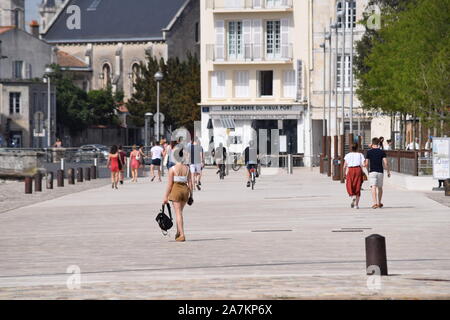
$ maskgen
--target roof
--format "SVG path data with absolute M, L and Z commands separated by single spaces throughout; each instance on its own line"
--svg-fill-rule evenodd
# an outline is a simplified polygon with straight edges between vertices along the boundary
M 189 0 L 99 0 L 68 0 L 64 7 L 55 18 L 43 37 L 47 41 L 51 43 L 72 43 L 128 41 L 147 41 L 164 40 L 163 31 L 186 5 Z M 78 6 L 81 11 L 80 19 L 82 28 L 73 30 L 68 29 L 67 22 L 69 18 L 74 16 L 73 12 L 67 13 L 69 7 L 74 5 Z
M 16 28 L 13 26 L 2 26 L 4 27 L 0 27 L 0 34 L 2 34 L 14 29 Z
M 71 55 L 66 52 L 59 50 L 57 52 L 57 61 L 58 65 L 64 68 L 88 68 L 89 66 L 78 58 Z

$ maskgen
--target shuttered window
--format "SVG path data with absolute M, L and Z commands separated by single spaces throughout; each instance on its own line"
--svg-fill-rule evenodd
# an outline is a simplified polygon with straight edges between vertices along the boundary
M 248 98 L 249 96 L 249 72 L 247 71 L 236 71 L 235 74 L 235 97 L 238 98 Z
M 287 70 L 283 72 L 283 94 L 285 98 L 295 98 L 296 96 L 296 74 L 295 70 Z
M 211 75 L 211 97 L 214 98 L 224 98 L 225 96 L 225 71 L 213 71 Z

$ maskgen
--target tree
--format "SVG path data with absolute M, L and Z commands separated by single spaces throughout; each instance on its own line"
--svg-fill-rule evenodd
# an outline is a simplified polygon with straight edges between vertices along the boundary
M 88 105 L 90 116 L 89 123 L 96 125 L 118 125 L 118 118 L 115 112 L 118 106 L 118 102 L 115 96 L 112 92 L 110 86 L 105 90 L 93 90 L 88 93 Z
M 164 79 L 160 84 L 160 110 L 166 117 L 165 124 L 171 124 L 174 128 L 185 127 L 192 131 L 195 121 L 200 119 L 200 109 L 198 105 L 200 101 L 200 65 L 197 57 L 188 53 L 185 60 L 181 61 L 177 58 L 171 58 L 166 62 L 162 59 L 159 61 L 152 57 L 148 56 L 146 65 L 141 64 L 138 78 L 134 86 L 135 92 L 127 104 L 133 123 L 138 126 L 144 126 L 144 114 L 148 112 L 156 113 L 156 91 L 157 85 L 153 75 L 160 70 L 164 75 Z

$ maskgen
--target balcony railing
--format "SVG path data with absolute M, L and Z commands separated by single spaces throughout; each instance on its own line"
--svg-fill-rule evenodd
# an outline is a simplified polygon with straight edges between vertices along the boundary
M 293 0 L 206 0 L 206 8 L 216 10 L 238 10 L 242 9 L 246 10 L 255 9 L 264 9 L 268 10 L 273 9 L 289 9 L 293 8 Z
M 293 60 L 293 45 L 291 44 L 281 45 L 280 52 L 272 54 L 267 52 L 263 45 L 255 44 L 245 44 L 237 54 L 231 54 L 222 46 L 211 44 L 206 44 L 206 60 L 216 62 L 238 63 L 247 62 L 289 62 Z

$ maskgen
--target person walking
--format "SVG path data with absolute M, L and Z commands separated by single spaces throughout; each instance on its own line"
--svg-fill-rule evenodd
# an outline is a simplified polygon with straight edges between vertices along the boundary
M 112 188 L 114 189 L 118 189 L 119 176 L 120 170 L 120 166 L 121 162 L 118 150 L 118 147 L 115 145 L 113 145 L 110 150 L 110 152 L 108 156 L 107 167 L 110 169 L 111 173 Z
M 251 186 L 251 170 L 253 169 L 257 169 L 258 157 L 258 151 L 254 141 L 252 140 L 251 140 L 248 147 L 244 150 L 244 157 L 245 163 L 247 170 L 247 182 L 246 186 L 249 187 Z
M 119 176 L 120 184 L 123 185 L 124 181 L 124 171 L 126 167 L 127 161 L 126 153 L 123 149 L 123 145 L 119 145 L 118 149 L 120 160 L 121 160 L 119 168 L 120 170 Z
M 167 168 L 168 170 L 175 165 L 175 161 L 173 156 L 173 152 L 176 147 L 178 144 L 178 142 L 176 141 L 171 141 L 171 143 L 167 146 L 166 150 L 167 164 Z
M 159 183 L 160 182 L 162 182 L 161 177 L 161 166 L 164 149 L 160 146 L 160 141 L 156 141 L 150 151 L 151 157 L 151 165 L 150 169 L 151 175 L 152 176 L 151 181 L 153 182 L 156 177 L 154 172 L 156 167 L 158 174 Z
M 383 192 L 384 168 L 388 171 L 388 176 L 390 179 L 391 174 L 385 151 L 381 150 L 379 146 L 379 139 L 375 137 L 372 141 L 372 147 L 367 153 L 365 164 L 366 167 L 369 168 L 369 182 L 371 187 L 373 204 L 372 208 L 375 209 L 384 207 L 383 206 L 382 200 Z
M 167 187 L 164 195 L 163 204 L 167 204 L 170 200 L 172 202 L 176 213 L 176 220 L 177 232 L 175 238 L 176 242 L 182 242 L 186 241 L 184 229 L 183 211 L 185 206 L 192 194 L 193 188 L 190 169 L 187 163 L 188 156 L 184 154 L 183 150 L 179 148 L 175 148 L 175 152 L 179 155 L 177 163 L 169 169 Z
M 132 175 L 132 182 L 137 182 L 138 174 L 139 167 L 141 166 L 141 162 L 140 161 L 141 155 L 140 151 L 137 150 L 137 146 L 135 145 L 132 146 L 132 151 L 130 154 L 131 167 Z
M 214 160 L 217 166 L 218 170 L 215 174 L 219 174 L 221 170 L 221 167 L 226 165 L 227 154 L 227 150 L 223 145 L 223 143 L 219 143 L 219 146 L 214 150 L 213 151 L 214 155 L 213 153 Z
M 351 152 L 346 155 L 344 159 L 344 170 L 346 178 L 346 188 L 348 193 L 351 198 L 352 196 L 351 208 L 359 209 L 359 203 L 361 195 L 361 188 L 363 181 L 363 177 L 364 173 L 363 170 L 365 163 L 365 158 L 361 153 L 357 152 L 359 147 L 358 144 L 353 144 L 351 148 Z
M 190 151 L 190 168 L 192 181 L 192 185 L 197 187 L 200 192 L 201 189 L 200 183 L 200 178 L 203 167 L 204 161 L 204 154 L 202 146 L 200 144 L 198 137 L 195 137 L 192 143 L 187 146 Z

